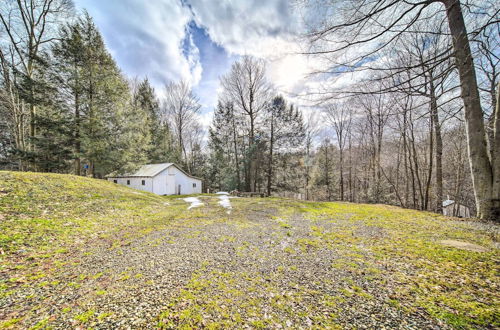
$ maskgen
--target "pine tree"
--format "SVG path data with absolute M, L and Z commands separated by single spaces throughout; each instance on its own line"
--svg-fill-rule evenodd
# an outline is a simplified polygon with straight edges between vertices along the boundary
M 73 158 L 73 153 L 71 147 L 71 119 L 66 111 L 61 105 L 57 91 L 56 82 L 52 80 L 52 74 L 48 54 L 42 52 L 37 60 L 38 71 L 30 77 L 24 76 L 19 87 L 22 97 L 29 98 L 29 103 L 36 106 L 38 110 L 34 118 L 37 125 L 36 135 L 29 137 L 32 148 L 28 150 L 19 150 L 23 159 L 28 163 L 35 164 L 37 171 L 48 172 L 66 172 L 70 166 L 70 162 Z
M 333 190 L 334 174 L 335 168 L 333 159 L 335 150 L 333 145 L 328 138 L 324 138 L 317 152 L 315 159 L 316 164 L 315 165 L 314 179 L 315 185 L 323 187 L 325 190 L 325 199 L 329 201 L 333 199 Z
M 65 113 L 54 107 L 41 107 L 36 119 L 38 128 L 37 133 L 32 139 L 35 150 L 26 154 L 32 162 L 37 164 L 38 170 L 44 172 L 51 172 L 66 173 L 71 164 L 70 162 L 73 158 L 73 153 L 68 140 L 71 135 L 71 120 Z
M 99 177 L 121 168 L 127 170 L 135 167 L 137 163 L 146 162 L 147 156 L 143 149 L 149 146 L 148 133 L 144 132 L 141 121 L 144 116 L 132 104 L 128 84 L 106 48 L 99 32 L 88 13 L 84 13 L 82 17 L 64 27 L 61 32 L 60 41 L 53 47 L 54 61 L 54 73 L 59 83 L 62 104 L 71 115 L 72 141 L 75 157 L 74 172 L 80 175 L 83 163 L 86 169 L 85 174 Z
M 61 103 L 66 107 L 68 113 L 72 112 L 72 119 L 68 126 L 71 128 L 71 144 L 73 148 L 74 160 L 74 167 L 73 171 L 76 175 L 80 175 L 82 167 L 81 161 L 82 151 L 82 120 L 81 116 L 83 107 L 83 83 L 82 78 L 85 67 L 85 45 L 82 38 L 81 22 L 76 22 L 62 27 L 59 41 L 52 47 L 53 59 L 53 63 L 52 68 L 54 77 L 59 89 L 59 95 Z
M 148 150 L 148 161 L 153 163 L 168 162 L 172 162 L 175 160 L 173 156 L 173 150 L 174 148 L 172 135 L 167 122 L 162 123 L 159 102 L 155 94 L 155 90 L 150 84 L 147 78 L 140 82 L 134 94 L 134 103 L 141 108 L 147 119 L 146 127 L 149 128 L 149 133 L 151 140 L 150 147 Z
M 266 173 L 267 181 L 267 194 L 271 196 L 272 184 L 275 174 L 274 169 L 279 158 L 280 154 L 284 154 L 292 152 L 300 146 L 304 140 L 305 134 L 302 116 L 300 111 L 292 105 L 288 106 L 286 100 L 279 95 L 274 98 L 266 109 L 267 137 L 268 144 L 267 167 Z
M 209 174 L 207 181 L 212 183 L 214 186 L 212 189 L 230 190 L 239 189 L 240 184 L 239 167 L 239 159 L 242 159 L 242 155 L 239 154 L 237 137 L 235 133 L 237 121 L 231 104 L 219 102 L 217 106 L 214 110 L 214 115 L 211 126 L 209 130 L 209 159 L 210 169 L 208 170 Z

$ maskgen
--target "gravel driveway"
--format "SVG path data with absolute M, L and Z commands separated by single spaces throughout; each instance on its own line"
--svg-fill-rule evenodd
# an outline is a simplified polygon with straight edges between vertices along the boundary
M 69 255 L 64 261 L 52 263 L 45 277 L 33 281 L 1 300 L 2 317 L 11 319 L 22 315 L 24 320 L 12 327 L 47 326 L 54 328 L 166 328 L 189 327 L 226 328 L 402 328 L 406 329 L 447 328 L 446 324 L 431 316 L 422 308 L 405 306 L 400 294 L 401 274 L 413 274 L 417 268 L 401 259 L 392 259 L 390 263 L 377 256 L 372 247 L 391 238 L 387 228 L 350 220 L 349 214 L 333 217 L 318 217 L 270 199 L 231 199 L 232 210 L 230 214 L 219 203 L 219 197 L 200 197 L 204 205 L 187 211 L 189 204 L 180 199 L 170 199 L 166 207 L 185 204 L 186 209 L 163 229 L 155 230 L 117 246 L 103 240 L 89 241 L 82 253 Z M 190 217 L 190 212 L 198 212 L 195 218 Z

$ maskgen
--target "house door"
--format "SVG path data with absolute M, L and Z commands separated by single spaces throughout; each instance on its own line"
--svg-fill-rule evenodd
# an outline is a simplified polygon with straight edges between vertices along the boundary
M 180 195 L 181 193 L 181 185 L 178 185 L 177 190 L 177 194 Z

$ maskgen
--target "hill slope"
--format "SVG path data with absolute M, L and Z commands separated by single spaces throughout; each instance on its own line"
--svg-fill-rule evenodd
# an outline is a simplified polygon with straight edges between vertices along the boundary
M 459 221 L 427 213 L 381 205 L 364 205 L 344 203 L 317 203 L 274 198 L 230 199 L 232 209 L 223 208 L 217 196 L 204 195 L 199 197 L 203 205 L 188 210 L 189 203 L 177 197 L 163 197 L 137 191 L 103 181 L 65 175 L 0 172 L 0 321 L 0 327 L 156 327 L 271 327 L 354 327 L 361 325 L 372 327 L 500 327 L 499 319 L 497 226 L 473 221 Z
M 149 224 L 142 223 L 144 213 L 155 207 L 163 204 L 165 200 L 159 196 L 134 190 L 102 180 L 96 180 L 69 175 L 12 172 L 0 172 L 0 213 L 3 220 L 0 225 L 0 248 L 7 252 L 24 251 L 51 249 L 55 245 L 66 244 L 75 239 L 94 235 L 98 232 L 103 231 L 107 233 L 116 231 L 128 226 L 134 225 L 148 228 Z

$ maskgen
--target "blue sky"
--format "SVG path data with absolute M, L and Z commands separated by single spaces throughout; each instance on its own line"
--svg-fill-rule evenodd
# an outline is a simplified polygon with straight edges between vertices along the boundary
M 334 90 L 346 89 L 354 83 L 369 79 L 372 73 L 368 70 L 354 70 L 334 64 L 349 58 L 356 58 L 371 51 L 382 41 L 378 39 L 346 50 L 332 59 L 320 56 L 310 57 L 300 54 L 307 50 L 307 43 L 300 39 L 310 27 L 336 18 L 339 2 L 331 1 L 327 11 L 321 1 L 273 0 L 73 0 L 78 10 L 86 9 L 94 19 L 102 34 L 108 48 L 122 70 L 130 78 L 143 78 L 147 76 L 161 98 L 164 85 L 169 82 L 184 80 L 191 84 L 202 105 L 201 121 L 205 126 L 209 125 L 211 114 L 216 103 L 219 90 L 219 77 L 227 73 L 233 63 L 243 55 L 251 55 L 265 60 L 267 67 L 267 77 L 277 93 L 282 94 L 302 109 L 305 116 L 317 110 L 320 102 L 331 102 L 321 98 Z M 380 56 L 369 57 L 353 64 L 358 67 L 369 63 L 378 66 L 383 65 L 387 52 Z M 329 43 L 339 42 L 333 37 L 328 41 L 319 44 L 319 49 L 332 47 Z M 331 67 L 331 72 L 311 76 L 310 72 L 321 71 Z M 435 7 L 440 11 L 442 6 L 436 3 Z M 390 33 L 383 38 L 392 38 Z
M 193 21 L 189 24 L 188 28 L 194 44 L 199 50 L 199 59 L 203 69 L 199 83 L 194 87 L 194 91 L 200 98 L 205 108 L 205 112 L 210 111 L 217 101 L 217 96 L 216 91 L 219 84 L 219 76 L 230 70 L 231 64 L 238 59 L 239 55 L 229 55 L 227 51 L 222 47 L 213 42 L 204 27 L 200 27 Z
M 277 91 L 293 90 L 296 86 L 290 85 L 290 81 L 298 82 L 305 73 L 305 61 L 292 54 L 299 49 L 293 38 L 300 25 L 300 20 L 287 0 L 255 0 L 251 1 L 213 0 L 157 0 L 153 1 L 133 0 L 74 0 L 78 10 L 86 9 L 94 19 L 103 36 L 108 48 L 122 70 L 130 78 L 147 76 L 161 97 L 163 87 L 167 82 L 183 80 L 190 82 L 203 107 L 204 120 L 206 124 L 216 103 L 220 76 L 228 72 L 232 63 L 243 55 L 252 55 L 266 60 L 268 64 L 268 79 L 276 85 Z

